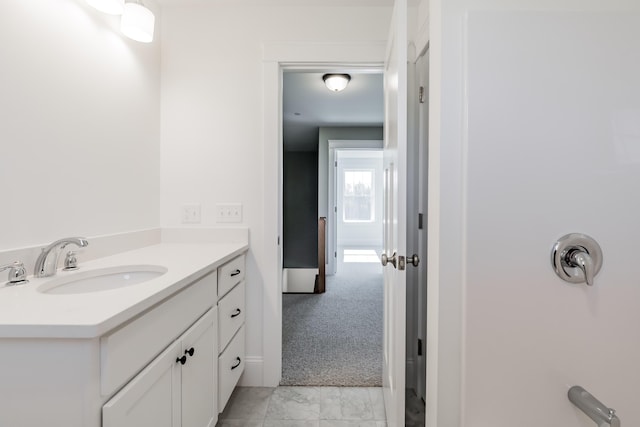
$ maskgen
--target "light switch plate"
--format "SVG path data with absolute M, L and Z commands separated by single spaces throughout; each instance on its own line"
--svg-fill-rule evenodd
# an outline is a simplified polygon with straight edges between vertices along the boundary
M 219 223 L 242 223 L 242 203 L 220 203 L 216 205 L 216 221 Z
M 187 224 L 194 224 L 201 223 L 201 204 L 187 204 L 183 205 L 182 212 L 182 223 Z

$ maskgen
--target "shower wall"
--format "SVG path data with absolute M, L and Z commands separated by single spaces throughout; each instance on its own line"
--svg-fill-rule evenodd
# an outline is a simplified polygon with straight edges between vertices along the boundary
M 640 281 L 637 267 L 640 207 L 640 53 L 640 4 L 636 1 L 554 1 L 440 0 L 432 3 L 434 35 L 431 40 L 434 107 L 439 110 L 430 141 L 440 141 L 432 160 L 440 163 L 429 180 L 439 187 L 438 204 L 430 206 L 439 216 L 438 242 L 439 259 L 429 265 L 439 284 L 438 292 L 430 294 L 430 305 L 437 299 L 441 310 L 430 313 L 430 321 L 438 323 L 440 333 L 426 360 L 438 360 L 438 375 L 426 375 L 431 387 L 437 386 L 438 394 L 434 408 L 426 408 L 432 426 L 541 426 L 589 427 L 595 424 L 567 400 L 567 390 L 579 384 L 618 412 L 623 425 L 640 425 L 637 387 L 640 382 L 640 342 L 636 328 L 640 323 Z M 550 249 L 559 237 L 572 232 L 585 233 L 597 239 L 604 253 L 604 265 L 593 287 L 561 281 L 550 266 Z

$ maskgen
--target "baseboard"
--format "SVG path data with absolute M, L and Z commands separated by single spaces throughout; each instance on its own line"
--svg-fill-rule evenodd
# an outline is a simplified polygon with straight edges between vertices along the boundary
M 264 385 L 263 378 L 263 366 L 264 364 L 262 356 L 245 356 L 245 368 L 244 372 L 240 378 L 237 386 L 252 387 L 260 387 Z

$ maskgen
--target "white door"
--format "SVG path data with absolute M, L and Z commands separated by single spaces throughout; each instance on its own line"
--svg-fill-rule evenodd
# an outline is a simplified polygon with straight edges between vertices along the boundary
M 182 353 L 187 356 L 187 361 L 182 367 L 182 427 L 206 427 L 213 426 L 217 418 L 215 387 L 217 383 L 215 368 L 217 364 L 217 352 L 214 353 L 214 346 L 217 342 L 216 338 L 217 322 L 217 310 L 215 307 L 206 314 L 183 335 L 182 342 Z
M 451 199 L 464 197 L 464 251 L 455 267 L 464 274 L 463 350 L 462 407 L 466 426 L 537 426 L 590 427 L 598 425 L 570 402 L 566 395 L 570 387 L 579 384 L 608 407 L 615 408 L 623 426 L 640 426 L 638 398 L 640 347 L 640 280 L 638 276 L 638 243 L 640 239 L 640 90 L 639 77 L 640 1 L 579 2 L 558 0 L 540 7 L 537 1 L 518 1 L 518 8 L 494 1 L 494 9 L 478 10 L 473 0 L 455 2 L 456 11 L 445 11 L 444 22 L 451 26 L 442 38 L 465 34 L 457 50 L 447 42 L 437 50 L 460 59 L 461 68 L 445 65 L 442 70 L 442 118 L 441 171 L 455 169 L 452 132 L 464 127 L 463 143 L 465 188 L 462 194 L 451 195 L 451 187 L 443 187 Z M 566 282 L 555 275 L 550 258 L 551 246 L 564 234 L 579 232 L 597 239 L 603 251 L 603 265 L 592 286 Z M 466 83 L 457 102 L 450 83 L 464 78 Z M 456 236 L 444 227 L 439 238 L 451 241 Z M 440 260 L 458 261 L 451 252 L 441 252 Z M 451 287 L 451 281 L 441 281 L 440 292 Z M 464 126 L 453 118 L 464 113 Z M 455 425 L 439 418 L 438 426 Z M 456 22 L 451 15 L 464 10 Z M 441 306 L 441 316 L 450 306 Z
M 180 368 L 176 363 L 176 355 L 180 353 L 180 343 L 176 341 L 151 363 L 108 402 L 103 407 L 102 415 L 104 427 L 138 427 L 143 426 L 166 427 L 179 427 L 180 399 L 176 392 L 180 387 Z
M 404 426 L 405 390 L 406 300 L 406 278 L 404 261 L 406 254 L 406 199 L 407 102 L 407 0 L 396 0 L 389 35 L 384 79 L 385 107 L 384 175 L 383 252 L 389 259 L 384 269 L 384 322 L 383 383 L 385 405 L 388 427 Z

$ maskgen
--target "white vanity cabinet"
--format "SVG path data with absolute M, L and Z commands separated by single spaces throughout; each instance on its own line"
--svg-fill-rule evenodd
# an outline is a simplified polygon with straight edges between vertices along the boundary
M 217 310 L 215 307 L 210 310 L 102 407 L 103 427 L 138 427 L 142 426 L 167 427 L 209 427 L 214 425 L 217 420 L 214 387 L 216 382 L 214 365 L 215 359 L 214 345 L 216 341 Z
M 219 330 L 218 339 L 218 370 L 219 374 L 218 389 L 218 408 L 221 413 L 245 368 L 245 334 L 244 330 L 245 316 L 245 255 L 240 255 L 218 269 L 218 326 Z
M 35 279 L 27 285 L 2 289 L 5 307 L 0 316 L 0 427 L 38 427 L 42 426 L 89 427 L 213 427 L 244 367 L 244 254 L 249 247 L 245 244 L 177 244 L 151 246 L 83 266 L 86 270 L 114 265 L 142 264 L 166 266 L 167 274 L 151 281 L 111 291 L 72 295 L 49 295 L 38 292 L 38 287 L 48 279 Z M 219 367 L 230 363 L 223 376 L 219 374 Z M 23 308 L 6 315 L 13 305 Z M 227 396 L 221 399 L 221 389 Z

